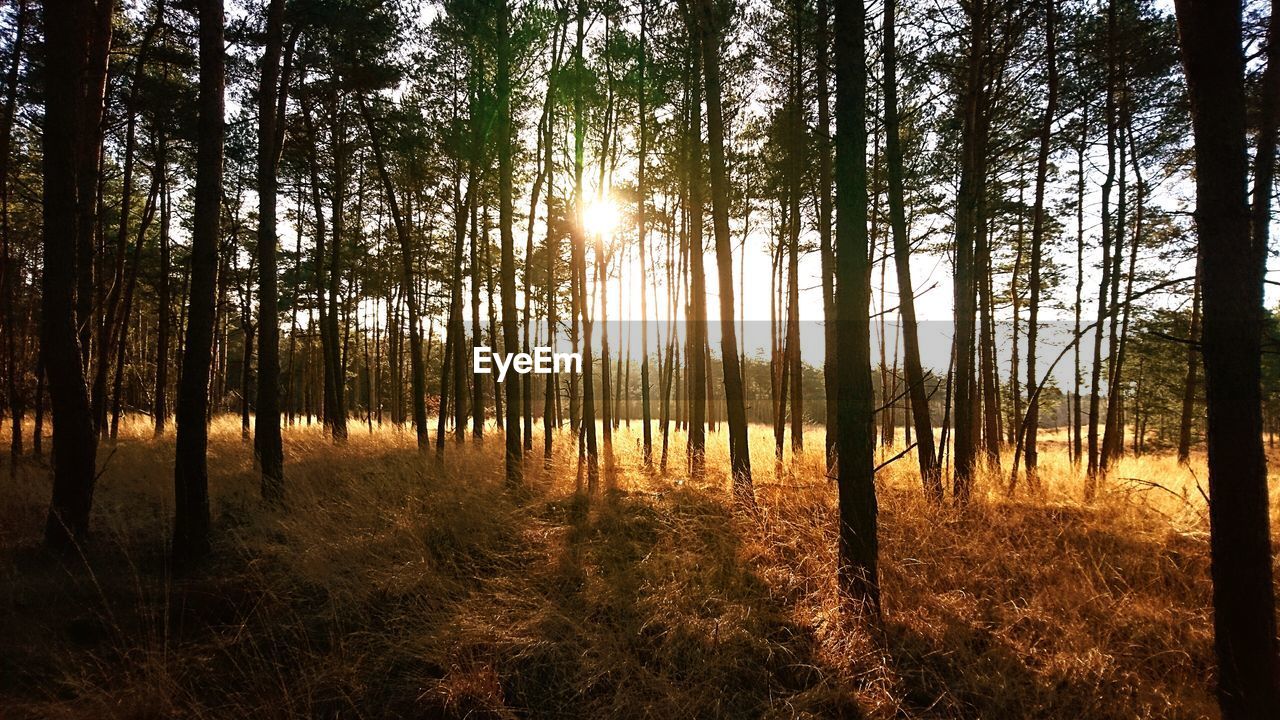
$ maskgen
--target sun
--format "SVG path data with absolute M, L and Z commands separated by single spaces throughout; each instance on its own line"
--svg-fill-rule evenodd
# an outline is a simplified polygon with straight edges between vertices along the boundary
M 590 234 L 609 235 L 618 224 L 619 214 L 617 207 L 609 197 L 600 197 L 584 209 L 582 219 L 584 229 Z

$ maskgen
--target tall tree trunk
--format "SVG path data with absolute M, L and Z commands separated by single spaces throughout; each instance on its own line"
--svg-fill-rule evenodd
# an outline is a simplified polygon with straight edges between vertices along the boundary
M 729 434 L 731 471 L 735 495 L 739 501 L 754 504 L 743 378 L 739 358 L 734 314 L 733 261 L 729 223 L 729 191 L 725 155 L 725 121 L 722 107 L 720 69 L 721 31 L 712 0 L 699 0 L 702 32 L 701 45 L 707 113 L 713 220 L 718 271 L 723 370 L 727 411 L 726 416 Z
M 1040 144 L 1038 150 L 1029 277 L 1029 310 L 1027 334 L 1027 365 L 1026 386 L 1030 394 L 1025 422 L 1022 424 L 1026 458 L 1028 486 L 1037 487 L 1038 452 L 1039 396 L 1035 389 L 1039 383 L 1037 375 L 1037 350 L 1043 252 L 1045 229 L 1045 193 L 1052 136 L 1053 122 L 1057 108 L 1058 78 L 1056 51 L 1056 0 L 1047 0 L 1045 33 L 1048 93 L 1040 132 Z
M 954 296 L 954 386 L 953 495 L 958 506 L 966 504 L 970 496 L 978 448 L 976 401 L 978 386 L 975 370 L 975 329 L 977 313 L 976 301 L 978 277 L 975 256 L 976 237 L 981 232 L 984 172 L 988 136 L 987 117 L 987 95 L 984 70 L 988 23 L 985 0 L 974 0 L 968 8 L 968 41 L 965 84 L 961 92 L 962 120 L 960 182 L 956 198 Z
M 280 425 L 279 303 L 277 257 L 277 171 L 283 144 L 283 118 L 277 115 L 277 104 L 283 107 L 287 90 L 280 82 L 283 47 L 284 0 L 270 0 L 267 10 L 265 43 L 258 97 L 258 219 L 257 258 L 259 266 L 258 319 L 260 342 L 258 361 L 258 389 L 254 439 L 254 450 L 261 470 L 260 493 L 265 501 L 279 503 L 284 498 L 283 455 Z
M 0 191 L 0 302 L 4 309 L 0 317 L 0 329 L 5 337 L 5 366 L 6 390 L 11 422 L 10 452 L 12 460 L 10 469 L 16 469 L 17 459 L 23 453 L 23 431 L 22 424 L 25 410 L 18 375 L 15 308 L 16 298 L 15 285 L 19 275 L 15 267 L 17 261 L 13 254 L 10 217 L 10 176 L 12 133 L 17 103 L 17 88 L 28 19 L 28 0 L 18 0 L 10 65 L 6 74 L 3 116 L 0 120 Z
M 475 188 L 473 183 L 469 184 L 465 199 L 460 191 L 459 185 L 455 182 L 454 199 L 455 222 L 453 256 L 453 280 L 450 286 L 450 311 L 449 348 L 452 368 L 454 432 L 455 442 L 460 443 L 464 440 L 467 415 L 465 400 L 467 385 L 465 372 L 467 340 L 463 317 L 462 283 L 463 279 L 463 249 L 466 238 L 468 211 Z M 442 452 L 442 435 L 437 435 L 437 450 Z M 442 370 L 442 388 L 448 375 Z M 461 165 L 455 168 L 461 182 Z
M 690 478 L 702 479 L 705 473 L 706 364 L 703 349 L 707 342 L 707 323 L 703 233 L 704 227 L 704 201 L 702 193 L 705 183 L 702 166 L 702 111 L 703 79 L 698 62 L 699 42 L 705 42 L 705 38 L 699 38 L 696 20 L 690 15 L 688 25 L 691 41 L 688 76 L 688 134 L 685 140 L 687 177 L 688 226 L 689 314 L 687 329 L 687 348 L 685 353 L 688 370 L 687 386 L 689 395 L 688 458 Z
M 1199 351 L 1197 344 L 1200 340 L 1201 308 L 1201 291 L 1198 266 L 1193 293 L 1192 310 L 1187 340 L 1186 357 L 1186 369 L 1180 417 L 1177 457 L 1179 463 L 1185 465 L 1189 463 L 1192 440 L 1192 431 L 1195 401 L 1198 390 Z
M 840 588 L 847 596 L 879 617 L 880 603 L 878 569 L 877 508 L 874 480 L 874 414 L 870 359 L 870 287 L 867 232 L 866 113 L 865 7 L 860 0 L 835 0 L 836 149 L 835 168 L 836 198 L 836 326 L 837 354 L 842 360 L 837 373 L 837 428 Z
M 85 95 L 88 66 L 97 59 L 85 57 L 109 46 L 100 40 L 101 26 L 91 21 L 103 4 L 92 0 L 75 1 L 44 6 L 45 119 L 42 138 L 43 164 L 43 252 L 41 338 L 40 360 L 47 375 L 55 435 L 52 497 L 45 530 L 45 543 L 57 551 L 76 549 L 87 535 L 95 481 L 97 444 L 78 333 L 76 316 L 78 264 L 86 260 L 79 251 L 79 225 L 86 218 L 80 207 L 96 198 L 79 192 L 83 186 L 97 187 L 96 177 L 86 183 L 85 175 L 96 176 L 98 165 L 84 163 L 80 148 L 94 131 L 84 105 L 102 105 L 101 88 L 90 83 Z
M 498 26 L 497 35 L 501 44 L 498 50 L 496 90 L 499 104 L 498 113 L 499 216 L 501 245 L 500 269 L 503 341 L 507 353 L 515 353 L 520 346 L 519 317 L 517 311 L 515 295 L 516 291 L 514 245 L 512 226 L 514 221 L 512 177 L 513 127 L 510 68 L 511 52 L 508 28 L 511 11 L 508 0 L 501 0 L 498 9 Z M 506 478 L 509 485 L 516 486 L 522 482 L 522 462 L 523 446 L 521 434 L 521 373 L 508 373 L 505 381 L 506 403 Z
M 128 273 L 123 292 L 122 304 L 118 321 L 114 324 L 119 337 L 115 339 L 115 365 L 110 418 L 110 437 L 113 441 L 118 438 L 119 423 L 122 412 L 122 389 L 128 343 L 129 318 L 133 315 L 133 301 L 141 260 L 141 255 L 149 227 L 154 217 L 157 194 L 160 184 L 158 164 L 153 173 L 142 217 L 137 231 Z
M 333 441 L 340 443 L 347 439 L 346 368 L 344 348 L 341 342 L 339 320 L 342 311 L 340 292 L 342 277 L 343 244 L 346 235 L 345 212 L 348 166 L 346 128 L 342 120 L 343 97 L 336 93 L 332 99 L 331 136 L 334 163 L 331 187 L 331 221 L 332 243 L 327 274 L 328 314 L 322 320 L 322 339 L 327 339 L 329 370 L 326 375 L 331 384 L 326 390 L 327 408 L 331 403 L 331 411 L 327 410 Z M 412 286 L 406 292 L 412 293 Z
M 164 434 L 169 413 L 168 402 L 168 376 L 170 356 L 171 312 L 170 286 L 171 266 L 171 189 L 168 169 L 167 138 L 162 132 L 157 141 L 158 148 L 156 162 L 160 169 L 161 194 L 160 225 L 159 229 L 160 263 L 156 302 L 158 307 L 156 361 L 153 416 L 154 422 L 154 436 L 159 437 Z
M 593 374 L 592 323 L 586 305 L 586 238 L 582 220 L 585 209 L 585 198 L 582 180 L 584 160 L 585 127 L 583 87 L 584 63 L 585 18 L 587 11 L 587 0 L 577 0 L 577 27 L 575 51 L 575 84 L 573 101 L 574 127 L 574 193 L 575 217 L 572 225 L 573 259 L 572 264 L 576 278 L 576 305 L 581 316 L 583 345 L 582 366 L 582 402 L 580 427 L 587 455 L 588 495 L 595 496 L 599 477 L 598 452 L 596 437 Z
M 478 206 L 480 201 L 480 173 L 478 169 L 479 160 L 472 157 L 468 186 L 470 222 L 469 251 L 470 283 L 470 304 L 472 327 L 472 348 L 480 347 L 482 343 L 482 325 L 480 321 L 480 298 L 482 278 L 481 274 L 479 245 L 480 239 Z M 482 440 L 485 415 L 483 376 L 475 372 L 473 366 L 471 392 L 472 429 L 474 439 Z M 479 135 L 477 129 L 473 129 L 473 154 L 482 152 L 477 148 Z M 473 117 L 471 122 L 478 127 L 479 120 Z
M 98 320 L 91 402 L 95 424 L 100 435 L 106 437 L 108 431 L 107 420 L 107 384 L 116 335 L 123 335 L 122 327 L 128 319 L 118 311 L 124 290 L 130 219 L 132 211 L 137 124 L 139 113 L 137 99 L 151 43 L 163 19 L 162 13 L 157 13 L 156 17 L 147 27 L 139 44 L 128 96 L 123 110 L 127 114 L 121 187 L 120 215 L 114 252 L 114 270 L 105 308 L 101 308 Z
M 836 364 L 835 345 L 835 324 L 829 320 L 835 318 L 834 287 L 835 258 L 832 246 L 832 184 L 833 162 L 830 131 L 830 92 L 829 88 L 831 35 L 829 27 L 830 17 L 830 0 L 817 0 L 817 21 L 819 25 L 816 68 L 817 78 L 818 126 L 817 130 L 818 166 L 818 212 L 823 304 L 824 317 L 829 319 L 824 324 L 824 349 L 825 445 L 828 470 L 833 466 L 835 439 L 836 393 L 832 375 Z
M 646 255 L 646 220 L 647 198 L 646 171 L 648 147 L 647 107 L 648 93 L 645 74 L 648 50 L 648 0 L 640 0 L 640 44 L 638 66 L 638 108 L 637 115 L 639 124 L 636 220 L 640 267 L 641 327 L 641 366 L 640 370 L 643 456 L 643 464 L 647 469 L 652 463 L 651 394 L 649 360 L 650 356 L 647 293 L 648 263 Z
M 793 5 L 794 33 L 790 74 L 790 100 L 791 108 L 790 147 L 791 155 L 789 164 L 790 178 L 789 198 L 791 222 L 789 226 L 788 260 L 786 361 L 790 372 L 791 444 L 794 456 L 798 456 L 803 447 L 803 378 L 801 360 L 799 306 L 799 248 L 802 225 L 801 200 L 803 189 L 804 166 L 807 160 L 807 147 L 804 123 L 805 100 L 802 67 L 803 49 L 803 2 L 796 1 Z
M 1085 496 L 1090 498 L 1095 490 L 1100 469 L 1100 451 L 1098 430 L 1101 384 L 1103 332 L 1108 311 L 1107 302 L 1107 290 L 1112 282 L 1113 226 L 1111 214 L 1111 198 L 1116 176 L 1116 93 L 1116 37 L 1117 32 L 1115 0 L 1108 4 L 1106 64 L 1106 101 L 1105 116 L 1107 139 L 1107 170 L 1102 189 L 1101 203 L 1103 270 L 1098 295 L 1097 319 L 1094 329 L 1094 346 L 1088 419 L 1088 459 Z
M 921 361 L 910 262 L 910 244 L 905 217 L 903 152 L 901 147 L 897 84 L 896 0 L 886 0 L 884 12 L 884 61 L 886 148 L 888 176 L 888 200 L 892 230 L 904 348 L 904 365 L 910 405 L 917 443 L 916 452 L 925 494 L 937 503 L 943 500 L 941 468 L 935 448 L 925 377 Z
M 523 348 L 526 353 L 532 353 L 531 338 L 534 325 L 533 309 L 535 294 L 532 281 L 534 246 L 534 229 L 540 192 L 546 182 L 548 199 L 546 221 L 549 236 L 552 222 L 550 198 L 554 192 L 551 183 L 553 178 L 552 145 L 554 120 L 553 116 L 557 74 L 567 26 L 562 24 L 563 31 L 553 32 L 550 39 L 551 53 L 551 62 L 548 73 L 548 82 L 538 126 L 538 148 L 541 152 L 541 165 L 530 194 L 529 217 L 527 228 L 524 271 Z M 533 379 L 529 378 L 522 384 L 524 420 L 523 434 L 524 450 L 531 453 L 533 441 Z M 549 451 L 550 431 L 546 420 L 548 407 L 547 398 L 544 391 L 544 454 Z M 554 336 L 554 329 L 548 319 L 548 334 Z M 554 384 L 553 375 L 549 373 L 547 380 Z M 548 339 L 548 346 L 554 347 L 554 342 Z
M 406 291 L 409 327 L 412 405 L 418 451 L 424 452 L 430 447 L 429 443 L 425 397 L 426 389 L 425 368 L 420 323 L 421 314 L 418 293 L 414 291 L 413 250 L 408 220 L 402 212 L 395 191 L 395 186 L 388 169 L 380 133 L 364 98 L 359 98 L 360 109 L 369 132 L 376 166 L 395 227 L 400 253 L 401 282 Z
M 979 310 L 979 340 L 981 393 L 983 428 L 982 435 L 986 461 L 989 467 L 998 469 L 1000 465 L 1000 446 L 1002 435 L 1000 430 L 1001 408 L 999 397 L 999 378 L 996 365 L 994 316 L 992 283 L 993 277 L 990 242 L 991 232 L 985 218 L 985 206 L 980 206 L 979 210 L 983 215 L 983 221 L 979 227 L 976 245 L 979 273 L 978 282 Z
M 218 246 L 223 167 L 225 51 L 223 37 L 223 0 L 199 0 L 199 111 L 197 129 L 195 208 L 192 229 L 192 256 L 189 307 L 176 418 L 174 555 L 181 565 L 196 560 L 208 551 L 210 522 L 207 462 L 207 420 L 209 375 L 212 361 Z
M 77 148 L 77 163 L 80 170 L 77 177 L 79 202 L 76 210 L 79 214 L 76 230 L 77 236 L 76 319 L 83 367 L 88 371 L 91 350 L 95 293 L 105 286 L 95 283 L 95 264 L 97 257 L 95 238 L 102 220 L 101 206 L 102 152 L 104 135 L 110 53 L 115 6 L 113 0 L 97 0 L 89 4 L 81 21 L 88 24 L 87 56 L 83 78 L 84 87 L 82 104 L 79 109 L 81 126 Z
M 1070 415 L 1069 422 L 1074 429 L 1071 448 L 1072 464 L 1078 466 L 1083 452 L 1082 438 L 1081 357 L 1080 343 L 1084 280 L 1084 266 L 1085 234 L 1084 226 L 1085 178 L 1085 157 L 1088 146 L 1088 114 L 1089 102 L 1086 100 L 1081 103 L 1081 126 L 1079 142 L 1077 148 L 1076 221 L 1076 274 L 1073 335 L 1076 339 L 1073 349 L 1074 359 L 1073 385 L 1074 389 L 1074 407 L 1069 409 Z
M 1261 262 L 1265 254 L 1266 221 L 1252 227 L 1247 191 L 1246 112 L 1241 2 L 1176 0 L 1183 63 L 1189 85 L 1196 168 L 1196 218 L 1203 299 L 1203 353 L 1206 382 L 1210 508 L 1210 547 L 1219 702 L 1224 719 L 1268 717 L 1280 705 L 1280 661 L 1277 646 L 1266 462 L 1263 444 L 1260 381 L 1262 319 Z M 1269 218 L 1270 174 L 1274 156 L 1274 106 L 1268 100 L 1259 141 L 1255 180 L 1258 201 L 1253 210 L 1253 220 Z M 1268 70 L 1275 69 L 1275 9 L 1273 4 Z
M 546 224 L 546 236 L 544 250 L 546 257 L 545 300 L 544 298 L 547 330 L 547 346 L 554 349 L 556 345 L 558 317 L 556 303 L 557 294 L 556 269 L 560 254 L 559 235 L 553 228 L 553 214 L 555 187 L 554 181 L 553 140 L 557 135 L 553 130 L 555 126 L 554 113 L 549 113 L 547 138 L 543 147 L 543 160 L 547 171 Z M 550 462 L 553 450 L 553 430 L 558 420 L 556 409 L 557 391 L 557 375 L 552 367 L 553 372 L 548 373 L 545 380 L 543 404 L 543 445 L 544 465 Z

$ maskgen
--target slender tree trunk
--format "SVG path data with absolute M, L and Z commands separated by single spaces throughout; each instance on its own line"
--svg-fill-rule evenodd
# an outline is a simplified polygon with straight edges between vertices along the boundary
M 401 282 L 407 293 L 410 351 L 412 405 L 418 451 L 424 452 L 430 447 L 429 443 L 425 397 L 426 389 L 425 368 L 420 324 L 421 312 L 417 293 L 413 291 L 415 279 L 413 270 L 414 256 L 408 220 L 402 212 L 395 191 L 394 183 L 389 172 L 379 132 L 365 99 L 359 98 L 360 108 L 370 135 L 375 162 L 395 227 L 400 252 Z
M 592 347 L 592 323 L 586 305 L 586 238 L 582 220 L 585 208 L 585 198 L 582 181 L 585 144 L 584 90 L 581 86 L 584 70 L 585 17 L 587 12 L 586 0 L 577 0 L 577 27 L 575 51 L 575 76 L 580 79 L 574 89 L 573 105 L 574 123 L 574 192 L 575 218 L 571 224 L 573 235 L 573 266 L 576 279 L 576 304 L 582 320 L 583 349 L 582 362 L 582 404 L 580 426 L 586 449 L 588 477 L 588 494 L 593 497 L 597 491 L 599 472 L 592 370 L 594 361 Z
M 110 437 L 113 441 L 118 438 L 119 423 L 122 412 L 122 389 L 128 343 L 129 318 L 133 315 L 133 301 L 146 235 L 154 216 L 160 182 L 158 165 L 152 178 L 133 250 L 123 294 L 122 305 L 119 314 L 119 321 L 115 323 L 119 335 L 115 343 L 116 350 L 110 421 Z
M 979 308 L 979 339 L 981 393 L 983 428 L 982 434 L 986 461 L 989 467 L 998 469 L 1000 465 L 1000 444 L 1003 438 L 1000 429 L 1001 407 L 998 384 L 999 380 L 996 365 L 993 309 L 992 272 L 990 241 L 990 231 L 985 220 L 985 207 L 979 207 L 984 214 L 984 222 L 980 224 L 976 244 L 977 257 L 979 268 L 978 286 Z
M 1198 346 L 1201 330 L 1201 291 L 1198 266 L 1197 277 L 1194 286 L 1192 308 L 1186 353 L 1186 371 L 1181 408 L 1177 457 L 1179 463 L 1185 465 L 1189 463 L 1192 440 L 1192 429 L 1194 418 L 1194 407 L 1199 385 L 1198 374 L 1200 360 Z
M 114 13 L 114 0 L 94 0 L 83 11 L 82 21 L 88 25 L 87 60 L 83 70 L 84 98 L 79 108 L 81 127 L 77 148 L 78 177 L 77 227 L 76 286 L 75 298 L 80 354 L 87 374 L 92 350 L 94 302 L 96 294 L 103 286 L 95 283 L 97 255 L 94 242 L 102 221 L 101 203 L 102 153 L 105 125 L 108 77 Z
M 803 190 L 804 165 L 807 161 L 807 147 L 804 123 L 805 98 L 802 68 L 803 59 L 803 2 L 794 1 L 793 9 L 794 33 L 790 74 L 790 96 L 791 111 L 790 144 L 791 156 L 789 165 L 790 177 L 789 200 L 791 221 L 789 227 L 788 260 L 786 361 L 789 367 L 791 400 L 790 405 L 791 443 L 793 455 L 798 456 L 803 447 L 803 377 L 801 361 L 799 312 L 799 244 L 802 226 L 801 201 Z
M 706 363 L 703 348 L 707 341 L 707 324 L 703 234 L 704 224 L 704 201 L 702 193 L 705 184 L 702 167 L 702 111 L 703 79 L 697 61 L 699 49 L 698 43 L 706 40 L 698 36 L 695 21 L 691 16 L 689 23 L 691 42 L 688 81 L 688 134 L 686 140 L 688 227 L 689 310 L 686 357 L 688 369 L 689 417 L 688 436 L 688 460 L 690 477 L 696 480 L 705 476 Z
M 554 181 L 553 140 L 557 135 L 552 130 L 555 126 L 554 113 L 549 113 L 547 137 L 543 149 L 544 155 L 543 160 L 547 171 L 546 226 L 547 235 L 545 241 L 546 265 L 545 309 L 548 334 L 547 345 L 554 349 L 556 345 L 558 320 L 556 302 L 557 293 L 556 270 L 560 255 L 559 236 L 553 228 L 553 213 L 555 188 Z M 543 445 L 544 465 L 550 462 L 553 450 L 553 432 L 556 425 L 557 375 L 554 371 L 547 374 L 544 390 L 543 417 Z
M 836 315 L 834 292 L 835 257 L 832 247 L 832 212 L 833 202 L 832 187 L 833 159 L 830 131 L 830 91 L 829 87 L 831 34 L 829 29 L 831 0 L 817 0 L 817 21 L 819 25 L 816 70 L 817 78 L 818 126 L 817 130 L 818 166 L 818 216 L 824 317 L 829 319 L 824 324 L 824 353 L 825 441 L 828 471 L 833 467 L 835 439 L 835 422 L 837 403 L 836 388 L 832 375 L 836 364 L 834 319 Z
M 1074 387 L 1074 407 L 1070 409 L 1071 416 L 1069 421 L 1074 429 L 1071 450 L 1072 465 L 1078 466 L 1083 452 L 1082 436 L 1081 361 L 1081 353 L 1080 346 L 1084 280 L 1084 252 L 1085 248 L 1084 223 L 1085 179 L 1086 173 L 1085 159 L 1088 143 L 1088 112 L 1089 104 L 1087 100 L 1081 103 L 1081 128 L 1079 142 L 1077 146 L 1076 239 L 1076 274 L 1073 335 L 1077 340 L 1073 347 L 1074 359 L 1073 383 Z
M 499 105 L 498 114 L 499 214 L 501 244 L 500 273 L 504 350 L 513 354 L 520 346 L 520 332 L 515 295 L 516 291 L 514 245 L 512 226 L 514 221 L 512 162 L 513 127 L 510 68 L 511 51 L 508 27 L 511 11 L 508 0 L 501 0 L 498 9 L 498 26 L 497 35 L 501 44 L 498 51 L 496 92 Z M 508 373 L 505 381 L 506 401 L 506 478 L 509 485 L 516 486 L 523 482 L 522 465 L 523 445 L 521 435 L 521 373 Z
M 1039 384 L 1037 373 L 1037 350 L 1039 313 L 1041 298 L 1041 278 L 1045 229 L 1045 194 L 1054 117 L 1057 109 L 1058 77 L 1056 51 L 1056 0 L 1048 0 L 1045 31 L 1048 92 L 1040 133 L 1040 145 L 1038 150 L 1029 278 L 1029 312 L 1027 334 L 1027 368 L 1026 385 L 1030 394 L 1026 418 L 1023 427 L 1028 484 L 1033 487 L 1037 486 L 1038 452 L 1039 396 L 1034 390 Z
M 921 361 L 910 262 L 910 245 L 905 218 L 903 153 L 901 148 L 897 89 L 896 0 L 886 0 L 884 12 L 884 62 L 886 146 L 888 173 L 888 199 L 893 238 L 904 348 L 904 365 L 910 405 L 917 441 L 916 451 L 925 494 L 937 503 L 943 500 L 941 469 L 935 449 L 925 376 Z
M 277 114 L 277 104 L 283 107 L 286 90 L 280 83 L 280 67 L 283 45 L 284 0 L 270 0 L 267 10 L 265 43 L 258 97 L 258 219 L 257 258 L 259 266 L 258 319 L 260 342 L 258 361 L 258 391 L 254 438 L 254 450 L 261 470 L 260 493 L 264 500 L 277 503 L 283 501 L 283 454 L 280 425 L 279 299 L 277 257 L 277 170 L 283 143 L 283 118 Z
M 646 287 L 648 275 L 648 263 L 646 255 L 646 222 L 647 196 L 646 173 L 648 146 L 647 108 L 648 92 L 645 75 L 648 50 L 648 0 L 640 0 L 640 43 L 638 67 L 638 108 L 639 138 L 637 180 L 637 206 L 636 210 L 637 238 L 640 266 L 641 324 L 641 366 L 640 370 L 643 458 L 644 467 L 649 468 L 652 464 L 651 390 L 650 384 L 648 308 Z
M 479 258 L 479 247 L 480 239 L 478 207 L 480 200 L 478 161 L 473 157 L 468 186 L 470 221 L 469 265 L 470 269 L 470 303 L 472 326 L 472 348 L 480 347 L 482 343 L 482 326 L 480 322 L 480 296 L 482 279 Z M 477 440 L 482 439 L 485 418 L 484 379 L 482 375 L 475 372 L 473 366 L 471 404 L 473 437 Z M 478 140 L 478 130 L 472 130 L 473 140 Z M 473 154 L 482 152 L 473 145 Z M 473 117 L 472 122 L 477 125 L 479 121 Z
M 335 93 L 330 131 L 334 163 L 331 187 L 331 226 L 332 238 L 327 276 L 328 314 L 322 320 L 322 338 L 327 338 L 330 369 L 326 374 L 332 385 L 326 389 L 327 405 L 331 402 L 331 411 L 327 412 L 331 425 L 332 440 L 340 444 L 347 438 L 346 371 L 345 352 L 341 341 L 339 319 L 342 312 L 340 292 L 342 277 L 343 244 L 346 236 L 345 212 L 349 157 L 345 125 L 342 121 L 342 97 Z M 412 293 L 412 285 L 406 292 Z
M 198 132 L 196 166 L 195 211 L 192 228 L 192 263 L 188 319 L 176 418 L 174 555 L 181 565 L 197 560 L 208 551 L 210 522 L 208 491 L 207 440 L 208 381 L 212 358 L 219 228 L 222 185 L 225 54 L 223 36 L 223 0 L 198 0 L 200 65 Z
M 721 101 L 720 57 L 721 31 L 712 0 L 699 0 L 702 32 L 701 45 L 707 113 L 714 234 L 718 269 L 723 370 L 727 411 L 726 416 L 729 434 L 731 471 L 735 495 L 739 501 L 754 504 L 743 378 L 739 360 L 734 313 L 733 262 L 729 223 L 729 191 L 725 155 L 725 121 Z
M 3 312 L 0 316 L 0 329 L 5 337 L 5 369 L 7 397 L 11 422 L 10 454 L 12 459 L 11 470 L 16 470 L 17 460 L 23 452 L 23 420 L 25 411 L 18 375 L 15 308 L 16 298 L 15 286 L 18 276 L 12 245 L 10 215 L 10 176 L 12 133 L 17 103 L 17 89 L 28 19 L 28 0 L 18 0 L 11 54 L 11 64 L 6 74 L 4 106 L 0 129 L 0 246 L 0 302 L 3 306 Z
M 1101 204 L 1103 269 L 1098 295 L 1097 319 L 1094 329 L 1094 345 L 1088 420 L 1088 457 L 1086 489 L 1086 498 L 1091 498 L 1095 490 L 1100 469 L 1100 453 L 1098 429 L 1100 403 L 1102 360 L 1102 343 L 1106 317 L 1108 312 L 1106 295 L 1111 283 L 1113 240 L 1113 229 L 1111 213 L 1111 197 L 1116 177 L 1116 61 L 1115 54 L 1116 16 L 1115 1 L 1111 1 L 1108 7 L 1107 87 L 1105 116 L 1107 139 L 1107 172 L 1102 188 Z
M 960 182 L 957 194 L 955 230 L 953 396 L 954 400 L 953 495 L 958 505 L 965 505 L 969 500 L 977 455 L 978 443 L 976 404 L 978 385 L 974 367 L 977 282 L 975 247 L 982 220 L 980 209 L 983 199 L 984 165 L 987 146 L 986 90 L 984 69 L 988 20 L 985 0 L 974 0 L 968 9 L 968 41 L 965 84 L 961 93 L 962 117 L 963 121 Z

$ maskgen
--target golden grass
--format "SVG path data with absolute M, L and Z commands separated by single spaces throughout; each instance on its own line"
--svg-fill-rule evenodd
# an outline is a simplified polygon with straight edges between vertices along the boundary
M 752 428 L 758 512 L 735 512 L 728 499 L 724 435 L 711 435 L 706 480 L 690 483 L 683 469 L 683 435 L 673 435 L 667 474 L 640 466 L 639 423 L 617 431 L 604 475 L 609 491 L 589 502 L 574 494 L 577 459 L 568 433 L 559 435 L 552 463 L 542 463 L 540 426 L 523 493 L 504 491 L 500 435 L 447 447 L 444 462 L 417 453 L 411 432 L 352 425 L 349 441 L 336 447 L 315 426 L 286 429 L 288 510 L 270 510 L 257 502 L 257 478 L 236 418 L 218 418 L 211 430 L 210 473 L 216 537 L 214 557 L 196 575 L 173 577 L 165 561 L 172 502 L 172 438 L 152 439 L 149 420 L 130 418 L 117 445 L 103 447 L 92 544 L 78 560 L 56 560 L 36 550 L 48 495 L 47 467 L 32 459 L 0 474 L 0 717 L 662 717 L 1215 718 L 1205 507 L 1197 485 L 1207 483 L 1202 458 L 1183 469 L 1166 455 L 1124 459 L 1092 503 L 1082 503 L 1082 482 L 1054 436 L 1046 439 L 1039 494 L 1006 497 L 1007 474 L 984 473 L 973 506 L 963 512 L 924 503 L 911 455 L 887 467 L 878 477 L 885 626 L 881 635 L 840 609 L 834 586 L 834 487 L 824 476 L 821 429 L 808 429 L 805 453 L 777 464 L 768 428 Z

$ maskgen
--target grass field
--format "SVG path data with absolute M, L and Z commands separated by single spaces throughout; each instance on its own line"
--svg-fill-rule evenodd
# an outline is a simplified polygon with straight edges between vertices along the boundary
M 803 456 L 775 464 L 768 428 L 752 428 L 758 509 L 748 515 L 729 504 L 724 435 L 711 434 L 707 479 L 695 485 L 683 477 L 683 436 L 674 436 L 667 474 L 640 467 L 638 422 L 617 432 L 602 495 L 590 501 L 575 494 L 576 454 L 568 433 L 560 435 L 553 462 L 543 467 L 540 426 L 523 493 L 504 492 L 500 435 L 448 447 L 444 461 L 417 453 L 411 432 L 354 426 L 345 446 L 333 446 L 315 426 L 286 429 L 288 509 L 260 506 L 250 447 L 240 439 L 238 419 L 222 418 L 211 429 L 210 464 L 215 556 L 195 574 L 175 578 L 165 562 L 172 503 L 172 438 L 152 439 L 148 420 L 130 420 L 117 445 L 101 447 L 92 544 L 79 559 L 55 559 L 38 550 L 49 493 L 48 467 L 31 458 L 0 480 L 0 718 L 276 718 L 741 717 L 1216 718 L 1202 457 L 1181 469 L 1169 455 L 1125 459 L 1088 505 L 1059 438 L 1048 437 L 1042 456 L 1043 491 L 1006 498 L 1003 475 L 985 474 L 969 510 L 935 509 L 923 501 L 912 456 L 887 466 L 878 479 L 885 624 L 877 631 L 840 609 L 835 595 L 834 486 L 824 478 L 821 428 L 810 429 Z

